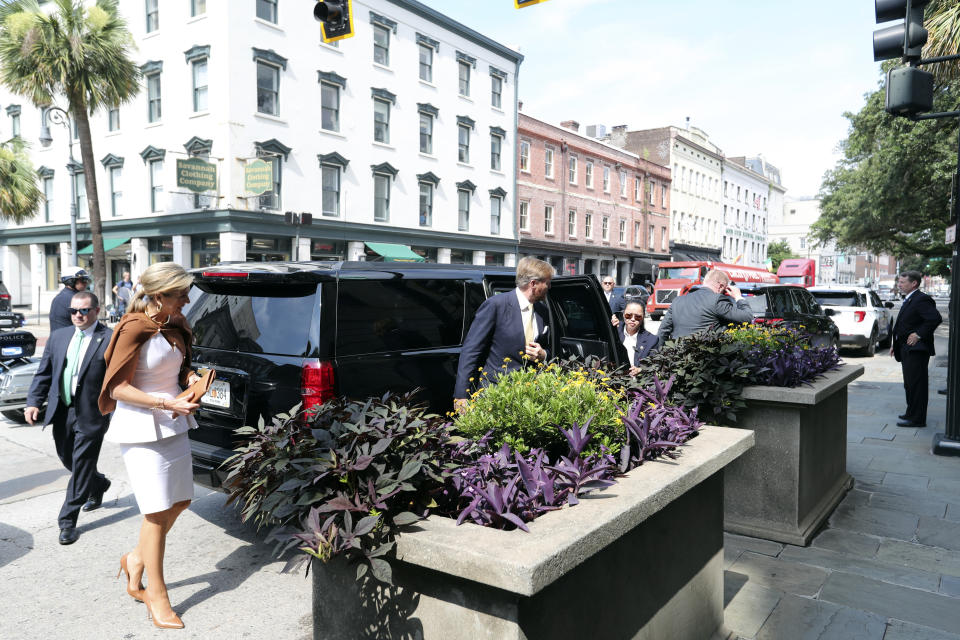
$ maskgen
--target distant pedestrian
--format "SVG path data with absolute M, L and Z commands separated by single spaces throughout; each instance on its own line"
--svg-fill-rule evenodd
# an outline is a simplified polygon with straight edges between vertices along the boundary
M 928 367 L 930 356 L 935 355 L 933 332 L 943 320 L 932 297 L 918 290 L 923 275 L 917 271 L 907 271 L 899 276 L 898 286 L 904 297 L 893 331 L 891 353 L 901 365 L 907 408 L 905 413 L 899 416 L 898 427 L 917 428 L 926 426 L 928 399 Z
M 658 343 L 658 337 L 644 328 L 644 307 L 638 302 L 628 302 L 623 313 L 624 321 L 617 324 L 619 339 L 626 352 L 626 359 L 630 366 L 629 371 L 630 375 L 636 375 L 639 371 L 639 366 L 644 358 L 657 349 Z
M 119 318 L 125 313 L 127 305 L 132 298 L 134 291 L 134 284 L 131 279 L 130 271 L 123 271 L 121 280 L 114 285 L 112 292 L 115 297 L 116 314 Z
M 617 294 L 614 290 L 616 283 L 612 276 L 604 276 L 601 282 L 604 296 L 613 314 L 617 314 L 622 313 L 626 305 L 625 299 L 623 295 Z
M 74 327 L 69 310 L 72 298 L 77 292 L 89 289 L 90 278 L 86 271 L 77 266 L 69 266 L 62 269 L 61 278 L 64 287 L 51 302 L 49 313 L 50 332 L 66 327 Z
M 754 317 L 749 305 L 742 295 L 738 287 L 732 284 L 727 274 L 718 270 L 712 270 L 705 275 L 702 287 L 694 292 L 675 298 L 662 320 L 658 334 L 659 345 L 663 345 L 667 340 L 683 337 L 713 327 L 733 323 L 752 322 Z
M 98 322 L 99 302 L 93 292 L 81 291 L 72 296 L 68 310 L 73 326 L 54 331 L 50 336 L 28 394 L 24 415 L 30 425 L 38 421 L 40 408 L 46 403 L 43 424 L 51 424 L 58 457 L 71 475 L 58 519 L 60 531 L 59 542 L 64 545 L 73 544 L 79 536 L 76 526 L 80 510 L 91 511 L 101 506 L 104 494 L 112 483 L 96 468 L 109 417 L 101 414 L 97 404 L 105 372 L 104 353 L 112 333 L 110 329 Z

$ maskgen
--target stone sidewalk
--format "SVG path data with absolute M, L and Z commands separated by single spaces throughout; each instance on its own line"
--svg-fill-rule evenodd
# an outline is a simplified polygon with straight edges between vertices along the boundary
M 871 359 L 844 356 L 845 360 L 866 365 L 865 375 L 848 387 L 848 468 L 856 483 L 808 548 L 731 535 L 725 537 L 725 623 L 731 638 L 765 640 L 960 640 L 960 458 L 931 455 L 932 435 L 943 430 L 946 400 L 935 391 L 946 386 L 946 368 L 931 362 L 928 428 L 904 429 L 896 426 L 897 416 L 905 407 L 900 366 L 886 352 Z M 946 354 L 946 325 L 938 330 L 937 353 Z

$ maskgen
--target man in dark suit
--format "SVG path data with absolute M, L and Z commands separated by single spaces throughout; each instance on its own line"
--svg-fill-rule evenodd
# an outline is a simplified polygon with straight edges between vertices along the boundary
M 626 305 L 625 296 L 614 293 L 615 282 L 614 278 L 608 275 L 603 277 L 601 283 L 605 299 L 606 299 L 613 314 L 617 314 L 622 313 Z
M 658 337 L 644 328 L 644 307 L 638 302 L 630 301 L 626 306 L 623 313 L 624 321 L 616 323 L 620 342 L 625 352 L 625 358 L 630 364 L 629 373 L 636 376 L 641 360 L 657 349 L 658 343 Z
M 465 409 L 471 389 L 477 382 L 488 381 L 499 374 L 519 368 L 524 357 L 538 362 L 547 359 L 547 350 L 542 344 L 548 336 L 548 310 L 543 301 L 550 286 L 554 271 L 550 264 L 532 257 L 525 257 L 518 262 L 516 273 L 517 288 L 512 291 L 492 296 L 480 305 L 462 346 L 454 392 L 454 405 L 459 412 Z
M 63 269 L 61 275 L 61 281 L 64 287 L 51 302 L 48 318 L 51 333 L 61 328 L 73 326 L 71 317 L 68 311 L 72 298 L 76 293 L 86 290 L 90 283 L 90 279 L 86 271 L 76 266 L 68 266 Z
M 752 322 L 754 317 L 748 302 L 744 299 L 738 287 L 732 285 L 728 275 L 720 270 L 711 270 L 704 278 L 702 288 L 690 293 L 676 298 L 664 316 L 658 332 L 658 339 L 661 346 L 668 340 L 683 337 L 711 327 L 733 323 Z
M 899 417 L 898 427 L 914 428 L 925 427 L 928 402 L 928 367 L 930 356 L 935 355 L 933 332 L 943 320 L 932 297 L 918 290 L 923 275 L 917 271 L 906 271 L 898 278 L 898 286 L 904 297 L 893 331 L 891 353 L 901 364 L 907 407 L 906 412 Z
M 89 511 L 101 507 L 103 496 L 112 483 L 96 469 L 104 434 L 109 424 L 109 417 L 101 414 L 98 403 L 105 372 L 104 354 L 113 331 L 98 322 L 99 302 L 93 292 L 83 291 L 74 294 L 68 308 L 73 326 L 54 331 L 50 336 L 28 394 L 25 416 L 30 425 L 37 422 L 41 405 L 47 404 L 42 424 L 52 424 L 57 453 L 63 464 L 71 473 L 64 502 L 59 514 L 60 544 L 72 544 L 80 537 L 76 525 L 80 510 Z

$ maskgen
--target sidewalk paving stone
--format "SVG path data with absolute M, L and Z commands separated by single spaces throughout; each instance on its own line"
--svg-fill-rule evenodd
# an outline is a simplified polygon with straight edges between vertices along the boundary
M 724 544 L 725 548 L 737 549 L 750 551 L 773 557 L 777 557 L 784 548 L 784 544 L 776 542 L 729 533 L 724 533 Z
M 953 576 L 960 577 L 960 554 L 942 548 L 890 539 L 884 539 L 881 543 L 876 555 L 878 559 L 890 563 L 900 564 L 925 571 Z
M 782 592 L 745 581 L 746 577 L 741 574 L 733 574 L 726 572 L 724 584 L 725 588 L 725 595 L 724 624 L 730 630 L 744 637 L 753 638 L 784 595 Z
M 920 518 L 917 534 L 918 541 L 924 544 L 960 552 L 960 522 L 956 522 L 924 516 Z
M 940 582 L 940 573 L 921 570 L 899 564 L 892 564 L 876 559 L 866 558 L 822 548 L 787 546 L 779 557 L 782 560 L 802 563 L 834 571 L 840 571 L 876 579 L 895 584 L 937 592 Z
M 946 519 L 951 521 L 960 522 L 960 504 L 952 503 L 948 505 L 946 513 L 945 518 Z
M 870 494 L 869 506 L 881 508 L 905 511 L 919 515 L 926 516 L 943 517 L 947 508 L 947 503 L 940 500 L 927 498 L 923 492 L 915 495 L 900 495 Z
M 925 475 L 912 475 L 901 473 L 887 472 L 881 483 L 883 486 L 902 487 L 910 489 L 923 490 L 927 487 L 930 482 L 930 478 Z
M 898 620 L 889 620 L 886 633 L 883 637 L 884 640 L 960 640 L 960 635 L 950 633 L 904 621 Z
M 913 540 L 920 516 L 893 510 L 870 507 L 859 507 L 851 508 L 841 504 L 830 518 L 830 526 L 836 528 L 907 540 Z
M 955 597 L 960 597 L 960 577 L 943 575 L 940 587 L 940 592 Z
M 828 576 L 828 572 L 822 569 L 803 564 L 787 562 L 756 553 L 745 551 L 728 571 L 746 575 L 753 584 L 799 595 L 813 596 L 818 592 Z
M 821 601 L 803 598 L 790 594 L 785 594 L 756 636 L 756 640 L 883 640 L 887 624 L 885 618 L 875 614 L 851 609 Z
M 862 533 L 853 532 L 840 529 L 825 529 L 812 541 L 811 546 L 826 549 L 843 553 L 847 553 L 869 558 L 874 556 L 881 542 L 882 538 Z
M 821 600 L 918 624 L 931 626 L 944 631 L 953 632 L 960 628 L 960 606 L 955 598 L 898 585 L 891 584 L 870 578 L 838 571 L 830 574 L 818 596 Z

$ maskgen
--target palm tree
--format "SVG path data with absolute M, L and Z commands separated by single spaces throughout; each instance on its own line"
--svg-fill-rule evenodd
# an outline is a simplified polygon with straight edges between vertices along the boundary
M 53 0 L 51 10 L 42 9 L 37 0 L 13 0 L 0 7 L 0 82 L 16 93 L 25 97 L 41 108 L 53 104 L 57 98 L 64 98 L 78 132 L 86 189 L 93 246 L 95 292 L 101 300 L 105 299 L 106 274 L 101 221 L 89 119 L 98 109 L 114 107 L 131 100 L 139 91 L 140 71 L 128 55 L 135 44 L 125 22 L 118 14 L 118 0 L 98 0 L 92 5 L 81 0 Z
M 37 184 L 37 176 L 29 156 L 25 153 L 26 144 L 18 136 L 0 146 L 0 218 L 20 224 L 35 215 L 44 196 Z
M 926 9 L 925 16 L 925 26 L 929 32 L 928 43 L 922 52 L 925 58 L 953 55 L 960 53 L 960 3 L 955 0 L 933 0 Z M 944 84 L 953 81 L 960 80 L 960 61 L 956 61 L 934 64 L 931 69 L 939 82 Z

